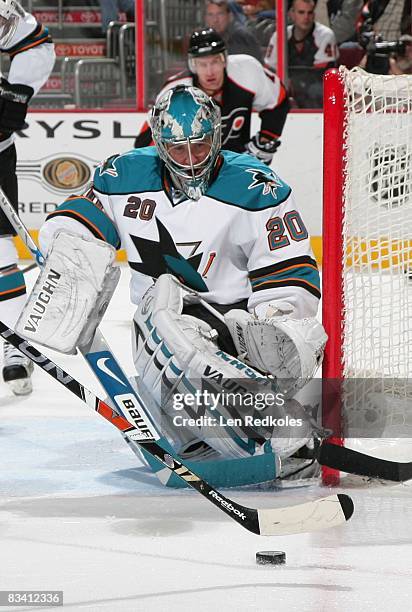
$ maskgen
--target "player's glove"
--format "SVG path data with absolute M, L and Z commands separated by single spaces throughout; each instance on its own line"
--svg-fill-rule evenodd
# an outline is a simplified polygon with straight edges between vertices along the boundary
M 29 102 L 34 93 L 33 88 L 29 86 L 20 84 L 12 84 L 2 77 L 0 80 L 0 131 L 4 133 L 11 133 L 25 127 L 25 119 Z
M 246 152 L 252 155 L 267 165 L 271 164 L 274 154 L 281 143 L 281 141 L 276 139 L 268 141 L 263 142 L 260 133 L 257 133 L 246 145 Z

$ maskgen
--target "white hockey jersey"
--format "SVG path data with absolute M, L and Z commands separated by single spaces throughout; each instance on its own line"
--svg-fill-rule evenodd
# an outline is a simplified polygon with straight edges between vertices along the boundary
M 1 47 L 0 52 L 8 54 L 11 60 L 10 69 L 7 77 L 8 83 L 26 85 L 32 87 L 35 95 L 46 81 L 52 71 L 55 60 L 55 53 L 53 44 L 47 28 L 36 21 L 35 17 L 24 10 L 24 16 L 20 18 L 15 32 L 6 47 Z M 14 140 L 15 136 L 13 133 L 9 138 L 0 141 L 0 152 L 9 147 Z
M 286 300 L 295 306 L 296 317 L 315 316 L 320 295 L 318 270 L 311 251 L 308 233 L 297 209 L 290 188 L 273 171 L 250 155 L 221 151 L 212 181 L 206 193 L 198 201 L 184 200 L 175 204 L 167 172 L 154 147 L 147 147 L 109 158 L 95 172 L 92 188 L 83 196 L 73 196 L 50 214 L 41 229 L 39 238 L 42 250 L 46 251 L 52 236 L 61 228 L 106 240 L 118 249 L 122 243 L 132 272 L 131 299 L 136 305 L 154 280 L 164 273 L 172 273 L 187 285 L 202 293 L 207 302 L 225 305 L 248 299 L 249 309 L 272 298 Z
M 268 73 L 255 58 L 242 54 L 228 56 L 222 89 L 215 97 L 215 101 L 221 109 L 222 129 L 222 147 L 236 152 L 244 152 L 246 143 L 250 140 L 252 110 L 258 112 L 261 120 L 261 132 L 270 139 L 281 137 L 289 108 L 288 97 L 286 88 L 276 75 Z M 165 92 L 178 85 L 182 85 L 199 87 L 198 77 L 187 70 L 171 77 L 166 83 L 160 92 L 157 98 L 161 97 Z M 136 148 L 151 145 L 152 137 L 149 123 L 145 123 L 135 143 Z
M 297 43 L 293 39 L 293 25 L 288 25 L 287 30 L 289 66 L 301 65 L 312 66 L 316 68 L 326 68 L 331 62 L 335 62 L 338 58 L 338 51 L 335 36 L 332 30 L 328 27 L 315 21 L 313 29 L 303 40 Z M 264 60 L 265 66 L 271 70 L 277 71 L 277 35 L 275 31 L 270 40 Z

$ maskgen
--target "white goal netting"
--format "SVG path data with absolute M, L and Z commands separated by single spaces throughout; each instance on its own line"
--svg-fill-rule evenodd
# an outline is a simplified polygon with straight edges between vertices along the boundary
M 344 412 L 346 436 L 358 436 L 387 438 L 412 437 L 412 76 L 391 76 L 371 75 L 357 68 L 350 71 L 342 68 L 341 73 L 344 80 L 346 116 L 344 131 L 346 166 L 343 189 L 343 274 L 344 312 L 342 330 L 344 378 L 346 390 Z

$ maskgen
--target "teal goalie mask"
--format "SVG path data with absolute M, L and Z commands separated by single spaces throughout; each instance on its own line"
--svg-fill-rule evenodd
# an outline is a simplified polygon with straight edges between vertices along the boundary
M 196 88 L 180 85 L 168 91 L 158 99 L 152 110 L 151 117 L 151 125 L 153 137 L 160 157 L 165 163 L 170 173 L 175 188 L 185 193 L 190 199 L 197 200 L 205 193 L 208 187 L 212 171 L 221 146 L 221 125 L 220 110 L 216 103 L 202 91 Z

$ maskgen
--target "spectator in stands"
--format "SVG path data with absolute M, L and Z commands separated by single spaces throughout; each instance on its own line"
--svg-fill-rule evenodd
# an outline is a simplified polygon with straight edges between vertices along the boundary
M 356 37 L 357 24 L 361 16 L 362 8 L 364 5 L 364 0 L 317 0 L 315 11 L 315 21 L 331 28 L 334 33 L 338 45 L 347 41 L 355 41 Z
M 405 44 L 405 49 L 404 53 L 395 55 L 395 57 L 389 58 L 389 66 L 390 64 L 389 74 L 396 75 L 405 74 L 412 75 L 412 35 L 401 35 L 400 40 Z
M 411 70 L 412 48 L 411 50 L 412 34 L 411 0 L 370 0 L 365 6 L 362 12 L 362 21 L 359 25 L 359 38 L 367 52 L 359 64 L 363 68 L 369 72 L 377 74 L 410 74 Z M 391 45 L 403 41 L 404 49 L 399 48 L 383 50 L 387 43 Z M 380 48 L 375 47 L 375 43 L 380 43 Z
M 272 35 L 275 30 L 275 19 L 276 15 L 275 6 L 275 0 L 238 0 L 242 5 L 244 13 L 246 17 L 246 25 L 258 41 L 262 49 L 266 49 Z
M 313 0 L 293 0 L 289 14 L 293 23 L 287 27 L 289 66 L 304 66 L 318 68 L 325 68 L 332 67 L 337 59 L 336 39 L 331 29 L 316 22 L 314 18 L 314 10 L 315 4 Z M 265 58 L 265 64 L 269 69 L 276 71 L 276 60 L 277 56 L 276 49 L 277 36 L 276 31 L 272 37 Z
M 244 13 L 249 21 L 256 20 L 271 19 L 275 19 L 276 15 L 276 11 L 275 0 L 238 0 L 239 5 L 241 5 Z
M 246 17 L 243 11 L 242 7 L 240 3 L 234 0 L 228 0 L 228 5 L 232 13 L 235 20 L 244 25 L 246 21 Z
M 290 12 L 290 16 L 292 23 L 287 29 L 289 68 L 289 72 L 292 88 L 292 94 L 300 108 L 317 108 L 322 106 L 322 80 L 325 70 L 336 65 L 338 54 L 335 36 L 332 30 L 326 26 L 315 22 L 314 12 L 315 4 L 313 0 L 293 0 Z M 277 36 L 276 31 L 272 36 L 265 57 L 265 65 L 275 72 L 277 68 Z
M 229 4 L 229 0 L 206 0 L 206 6 L 205 19 L 207 26 L 214 29 L 223 38 L 229 55 L 236 54 L 246 54 L 255 57 L 258 61 L 262 62 L 262 52 L 259 44 L 252 32 L 234 20 Z
M 125 12 L 129 21 L 134 21 L 135 7 L 135 0 L 99 0 L 101 12 L 102 26 L 102 30 L 104 34 L 106 33 L 108 26 L 111 21 L 118 21 L 119 11 Z
M 381 35 L 382 39 L 388 41 L 397 41 L 402 34 L 411 34 L 411 0 L 368 0 L 363 13 L 364 18 L 369 19 L 375 33 Z
M 280 138 L 289 108 L 289 104 L 286 89 L 276 75 L 269 76 L 256 59 L 243 54 L 227 56 L 224 40 L 212 28 L 193 32 L 190 40 L 188 56 L 189 70 L 178 74 L 168 80 L 160 93 L 159 97 L 166 91 L 178 85 L 196 86 L 215 99 L 221 110 L 222 128 L 222 148 L 238 152 L 247 151 L 268 165 L 280 143 Z M 146 122 L 135 142 L 135 147 L 139 148 L 153 144 L 150 126 Z M 252 108 L 258 111 L 261 121 L 260 131 L 250 139 Z

